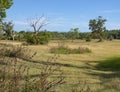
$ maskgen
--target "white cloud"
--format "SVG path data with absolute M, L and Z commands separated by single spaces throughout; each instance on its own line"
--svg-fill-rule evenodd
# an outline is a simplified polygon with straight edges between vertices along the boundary
M 71 27 L 72 28 L 79 28 L 81 32 L 82 31 L 88 31 L 88 21 L 85 21 L 81 20 L 83 21 L 78 20 L 74 20 L 70 18 L 58 17 L 59 18 L 52 19 L 52 22 L 51 20 L 49 25 L 47 25 L 47 28 L 53 30 L 51 29 L 59 31 L 60 30 L 65 31 L 69 31 Z
M 56 18 L 49 22 L 51 23 L 48 25 L 55 27 L 59 27 L 57 26 L 61 27 L 66 26 L 67 20 L 66 19 L 62 17 L 57 17 L 59 18 Z
M 28 23 L 24 21 L 13 21 L 15 25 L 28 25 Z
M 45 29 L 55 31 L 69 31 L 71 27 L 72 28 L 79 28 L 81 32 L 82 31 L 88 31 L 88 21 L 80 20 L 83 19 L 84 18 L 78 18 L 79 20 L 76 20 L 75 18 L 75 20 L 69 17 L 65 18 L 67 17 L 63 17 L 62 16 L 55 18 L 51 18 L 51 19 L 47 21 L 50 23 L 41 29 Z M 13 21 L 15 25 L 15 26 L 19 27 L 18 26 L 21 28 L 30 28 L 30 27 L 28 23 L 30 22 L 26 21 Z M 44 18 L 43 19 L 44 21 Z

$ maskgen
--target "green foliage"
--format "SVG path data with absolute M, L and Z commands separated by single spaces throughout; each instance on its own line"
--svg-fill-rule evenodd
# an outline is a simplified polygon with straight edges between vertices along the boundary
M 99 15 L 97 19 L 93 19 L 89 21 L 89 28 L 92 32 L 93 35 L 97 35 L 97 36 L 100 40 L 98 41 L 102 41 L 103 37 L 103 33 L 106 29 L 105 25 L 104 27 L 106 21 L 108 21 L 106 19 L 102 19 L 101 15 L 100 17 Z
M 78 39 L 79 37 L 79 28 L 73 28 L 75 29 L 72 28 L 68 33 L 68 34 L 67 38 L 72 39 L 73 42 L 74 39 Z
M 89 32 L 83 32 L 79 33 L 79 38 L 82 39 L 86 39 L 86 36 L 87 38 L 90 33 L 91 32 Z
M 58 48 L 55 47 L 53 49 L 52 47 L 50 51 L 52 52 L 50 53 L 61 54 L 70 54 L 70 49 L 66 47 L 56 47 Z
M 108 40 L 112 41 L 113 40 L 113 36 L 111 34 L 109 37 L 108 35 Z
M 0 0 L 0 24 L 2 22 L 3 18 L 7 17 L 6 16 L 6 9 L 8 9 L 12 6 L 13 2 L 13 0 Z
M 100 64 L 97 65 L 97 69 L 98 68 L 111 71 L 119 71 L 120 69 L 120 57 L 112 57 L 114 58 L 110 58 L 106 60 L 104 60 L 98 63 Z
M 2 29 L 7 37 L 9 39 L 10 39 L 14 40 L 15 35 L 15 31 L 13 30 L 13 26 L 14 26 L 12 22 L 3 22 L 2 25 Z
M 39 36 L 35 35 L 28 35 L 26 40 L 28 44 L 40 44 L 39 41 Z
M 49 40 L 48 35 L 43 35 L 39 34 L 35 35 L 37 34 L 31 34 L 33 35 L 28 35 L 27 38 L 27 43 L 30 44 L 36 44 L 34 45 L 41 44 L 47 44 Z
M 111 37 L 112 35 L 113 39 L 120 39 L 120 30 L 109 30 L 107 34 L 109 39 L 110 35 Z
M 90 53 L 91 51 L 89 48 L 81 47 L 73 49 L 69 48 L 66 46 L 61 46 L 57 47 L 51 48 L 50 52 L 51 50 L 51 53 L 60 54 L 77 54 Z
M 86 38 L 86 42 L 90 42 L 91 40 L 91 35 L 88 35 Z
M 74 39 L 72 40 L 77 39 L 85 39 L 86 41 L 87 37 L 88 39 L 90 34 L 91 39 L 98 39 L 99 38 L 100 39 L 99 35 L 96 33 L 86 32 L 82 32 L 76 33 L 78 34 L 74 36 L 71 31 L 65 32 L 48 32 L 47 30 L 47 34 L 49 34 L 51 40 L 52 39 L 55 40 L 53 39 L 57 40 L 61 40 L 65 39 L 63 40 L 67 39 L 71 39 L 69 40 Z M 102 41 L 104 39 L 108 39 L 108 37 L 112 36 L 114 40 L 115 39 L 120 39 L 120 30 L 106 30 L 108 31 L 104 31 L 100 33 L 100 34 L 102 38 Z M 21 40 L 25 40 L 26 35 L 25 37 L 24 34 L 27 34 L 27 32 L 23 33 L 25 32 L 21 33 L 23 32 L 20 32 L 21 38 Z M 44 33 L 44 31 L 39 32 L 43 35 Z

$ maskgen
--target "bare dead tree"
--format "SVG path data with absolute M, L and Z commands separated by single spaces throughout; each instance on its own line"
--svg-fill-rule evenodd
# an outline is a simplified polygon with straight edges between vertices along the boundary
M 31 20 L 28 22 L 30 26 L 34 29 L 34 33 L 37 34 L 43 26 L 47 25 L 48 24 L 48 20 L 43 16 L 39 17 L 40 18 L 36 17 L 35 19 Z

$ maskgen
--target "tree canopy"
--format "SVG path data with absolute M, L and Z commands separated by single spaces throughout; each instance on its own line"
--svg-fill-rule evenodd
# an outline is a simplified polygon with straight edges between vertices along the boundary
M 75 39 L 79 38 L 79 28 L 71 28 L 69 32 L 68 33 L 68 38 L 72 39 L 72 41 Z
M 2 22 L 2 21 L 6 16 L 6 9 L 8 9 L 12 6 L 13 2 L 13 0 L 0 0 L 0 22 Z
M 91 19 L 89 22 L 89 28 L 92 32 L 92 33 L 97 35 L 100 40 L 102 40 L 103 34 L 103 33 L 106 29 L 105 25 L 104 27 L 106 21 L 108 20 L 102 18 L 102 16 L 98 16 L 98 18 L 96 19 Z
M 15 31 L 13 30 L 13 26 L 14 26 L 12 22 L 11 21 L 9 22 L 3 22 L 2 25 L 2 29 L 5 35 L 10 39 L 12 38 L 14 41 Z

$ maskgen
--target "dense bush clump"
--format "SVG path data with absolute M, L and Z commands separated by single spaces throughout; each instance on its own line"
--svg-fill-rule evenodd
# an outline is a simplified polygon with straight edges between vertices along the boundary
M 90 53 L 92 51 L 88 48 L 82 47 L 72 49 L 64 46 L 61 46 L 57 47 L 51 48 L 50 52 L 51 50 L 51 53 L 60 54 L 77 54 Z
M 26 35 L 26 42 L 29 44 L 36 44 L 34 45 L 43 44 L 47 44 L 49 41 L 51 37 L 51 34 L 47 32 L 41 32 L 37 34 L 32 34 Z
M 91 36 L 89 34 L 86 38 L 86 42 L 90 42 L 91 40 Z
M 48 38 L 47 38 L 44 36 L 34 35 L 30 35 L 32 36 L 28 36 L 26 41 L 27 41 L 28 44 L 36 44 L 34 45 L 41 44 L 47 44 L 48 42 Z

